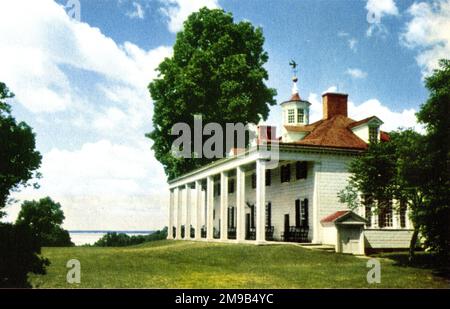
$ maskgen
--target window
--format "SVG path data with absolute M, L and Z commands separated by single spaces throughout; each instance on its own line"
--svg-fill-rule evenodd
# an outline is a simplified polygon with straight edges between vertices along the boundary
M 295 110 L 293 109 L 289 109 L 288 112 L 288 123 L 294 123 L 295 121 Z
M 374 143 L 377 142 L 378 138 L 378 128 L 376 127 L 369 127 L 369 141 L 370 143 Z
M 252 229 L 255 228 L 255 207 L 256 206 L 252 205 L 250 207 L 250 226 Z
M 400 226 L 401 228 L 405 228 L 406 226 L 406 216 L 407 204 L 405 200 L 401 200 L 400 203 L 399 215 L 400 217 Z
M 234 228 L 235 226 L 235 207 L 229 207 L 228 210 L 228 228 Z
M 305 198 L 300 204 L 300 221 L 301 227 L 308 227 L 308 199 Z
M 296 179 L 306 179 L 307 177 L 307 162 L 305 161 L 297 161 L 296 164 Z
M 234 179 L 230 179 L 228 182 L 228 193 L 234 193 L 235 189 L 235 181 Z
M 271 202 L 268 202 L 266 206 L 266 226 L 270 227 L 271 225 L 272 214 L 271 211 L 272 210 L 271 206 Z
M 256 173 L 254 173 L 251 175 L 252 189 L 254 189 L 256 188 Z
M 300 227 L 300 201 L 301 200 L 297 199 L 295 201 L 295 225 L 296 227 Z
M 221 190 L 220 183 L 219 183 L 215 185 L 215 192 L 217 196 L 220 196 L 221 194 Z
M 286 165 L 281 167 L 280 174 L 281 172 L 280 178 L 282 183 L 285 182 L 289 182 L 290 180 L 290 164 L 288 164 Z
M 297 122 L 299 123 L 303 123 L 304 121 L 304 109 L 297 109 Z
M 271 170 L 269 169 L 265 171 L 265 184 L 266 186 L 270 186 L 271 184 Z
M 388 199 L 387 200 L 379 201 L 379 216 L 378 220 L 380 229 L 381 228 L 388 227 L 392 227 L 393 224 L 392 219 L 392 201 Z

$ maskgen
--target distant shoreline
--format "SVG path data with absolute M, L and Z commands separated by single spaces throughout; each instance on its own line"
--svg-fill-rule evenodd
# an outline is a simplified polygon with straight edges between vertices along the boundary
M 103 234 L 116 232 L 114 233 L 136 234 L 149 234 L 154 232 L 156 231 L 150 230 L 105 230 L 68 230 L 69 233 L 90 233 L 88 234 L 97 233 L 101 233 Z

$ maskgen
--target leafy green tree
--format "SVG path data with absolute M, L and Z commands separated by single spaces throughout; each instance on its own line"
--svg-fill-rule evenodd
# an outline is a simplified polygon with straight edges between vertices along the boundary
M 424 237 L 424 244 L 444 260 L 448 257 L 450 249 L 450 115 L 450 60 L 441 60 L 439 69 L 426 79 L 426 86 L 430 92 L 430 97 L 417 114 L 418 121 L 424 124 L 426 129 L 426 135 L 421 135 L 412 130 L 406 130 L 390 133 L 391 141 L 386 143 L 379 143 L 371 144 L 367 152 L 352 162 L 349 170 L 352 174 L 349 179 L 348 186 L 338 194 L 341 201 L 353 209 L 361 205 L 359 194 L 368 195 L 375 200 L 381 200 L 392 197 L 405 201 L 410 210 L 410 217 L 414 226 L 414 232 L 411 240 L 410 253 L 410 259 L 413 259 L 414 249 L 419 233 Z M 375 203 L 375 212 L 384 205 Z
M 61 225 L 65 218 L 60 204 L 53 201 L 49 196 L 38 201 L 25 201 L 22 205 L 16 221 L 16 225 L 22 225 L 29 226 L 34 235 L 36 235 L 42 246 L 69 246 L 73 245 L 70 239 L 69 233 L 61 227 Z
M 105 247 L 118 247 L 135 245 L 147 242 L 155 241 L 159 240 L 163 240 L 167 238 L 167 227 L 165 227 L 161 230 L 155 231 L 148 235 L 138 235 L 130 236 L 124 233 L 120 233 L 112 232 L 106 234 L 94 244 L 94 246 Z
M 4 100 L 12 98 L 14 94 L 10 92 L 6 85 L 0 82 L 0 218 L 4 215 L 3 208 L 7 205 L 9 198 L 11 192 L 28 185 L 28 181 L 34 178 L 39 178 L 40 174 L 36 171 L 40 166 L 42 157 L 36 149 L 35 135 L 30 127 L 24 122 L 17 123 L 11 114 L 11 106 Z M 37 186 L 37 184 L 32 185 Z
M 204 8 L 190 16 L 184 24 L 184 30 L 177 34 L 173 56 L 164 60 L 158 67 L 159 77 L 149 84 L 149 90 L 154 102 L 153 131 L 147 135 L 154 141 L 153 148 L 156 157 L 163 165 L 168 178 L 172 179 L 182 174 L 212 161 L 213 159 L 176 158 L 171 152 L 172 143 L 177 137 L 170 134 L 173 125 L 177 123 L 187 123 L 193 132 L 194 115 L 201 115 L 204 123 L 215 122 L 225 127 L 224 123 L 258 123 L 261 117 L 266 120 L 269 112 L 269 106 L 275 104 L 276 91 L 266 86 L 264 81 L 268 79 L 268 74 L 263 65 L 268 61 L 268 55 L 263 49 L 264 39 L 261 28 L 255 28 L 248 22 L 235 23 L 231 14 L 218 9 L 212 10 Z M 224 154 L 228 151 L 224 148 Z
M 410 257 L 413 257 L 418 235 L 424 220 L 424 194 L 423 190 L 424 180 L 423 176 L 427 171 L 426 155 L 421 147 L 423 136 L 411 129 L 394 132 L 390 132 L 390 142 L 371 143 L 367 152 L 352 161 L 349 167 L 350 176 L 347 187 L 338 194 L 340 201 L 347 204 L 351 209 L 355 209 L 368 202 L 371 204 L 373 213 L 378 214 L 391 205 L 379 201 L 389 200 L 393 198 L 404 202 L 409 209 L 410 218 L 413 224 L 414 230 L 410 245 Z
M 24 122 L 17 123 L 11 114 L 11 107 L 6 101 L 14 96 L 5 84 L 0 81 L 0 219 L 6 214 L 1 210 L 7 205 L 11 191 L 17 190 L 22 186 L 26 186 L 29 180 L 40 175 L 35 171 L 39 168 L 41 161 L 41 155 L 35 149 L 35 136 L 30 127 Z M 28 226 L 21 226 L 4 223 L 0 223 L 0 287 L 29 287 L 28 278 L 28 272 L 41 274 L 45 273 L 45 267 L 50 264 L 48 260 L 40 256 L 40 241 L 32 232 Z
M 425 210 L 424 222 L 422 232 L 425 237 L 427 245 L 444 258 L 448 257 L 450 250 L 450 60 L 446 59 L 442 59 L 439 63 L 439 69 L 435 70 L 433 74 L 426 79 L 426 86 L 430 93 L 427 102 L 421 106 L 421 108 L 417 115 L 419 122 L 425 125 L 426 133 L 423 143 L 421 145 L 427 155 L 427 161 L 428 165 L 427 172 L 424 176 L 425 180 L 424 191 Z

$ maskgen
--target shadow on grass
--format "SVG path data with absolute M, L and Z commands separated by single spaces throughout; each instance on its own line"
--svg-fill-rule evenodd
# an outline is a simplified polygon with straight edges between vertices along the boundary
M 410 262 L 408 252 L 395 252 L 391 253 L 382 253 L 377 256 L 390 259 L 394 261 L 394 265 L 402 267 L 408 267 L 431 270 L 433 275 L 444 279 L 450 282 L 450 263 L 448 259 L 439 258 L 439 257 L 431 253 L 421 252 L 416 252 L 414 259 Z

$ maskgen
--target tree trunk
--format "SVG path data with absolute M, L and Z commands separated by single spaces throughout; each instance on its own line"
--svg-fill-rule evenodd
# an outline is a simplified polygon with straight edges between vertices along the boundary
M 409 255 L 409 260 L 410 262 L 413 261 L 415 252 L 416 242 L 417 244 L 418 234 L 419 232 L 417 228 L 415 228 L 410 242 Z

